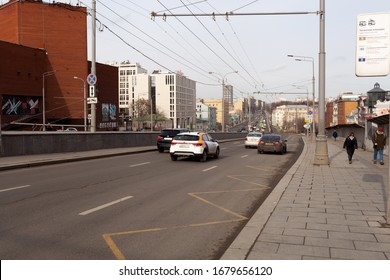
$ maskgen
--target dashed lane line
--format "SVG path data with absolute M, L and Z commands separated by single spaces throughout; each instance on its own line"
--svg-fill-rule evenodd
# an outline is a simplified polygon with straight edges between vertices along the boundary
M 201 171 L 205 172 L 209 171 L 218 167 L 219 166 L 213 166 L 211 167 L 203 170 Z
M 31 187 L 31 185 L 22 185 L 24 186 L 19 186 L 11 188 L 0 190 L 0 192 L 3 192 L 15 190 L 23 188 Z
M 143 163 L 141 163 L 128 166 L 130 167 L 135 167 L 149 164 L 152 162 L 145 162 Z
M 128 196 L 105 204 L 91 209 L 80 213 L 78 215 L 84 216 L 100 210 L 116 204 L 122 202 L 131 198 L 133 198 L 133 196 Z

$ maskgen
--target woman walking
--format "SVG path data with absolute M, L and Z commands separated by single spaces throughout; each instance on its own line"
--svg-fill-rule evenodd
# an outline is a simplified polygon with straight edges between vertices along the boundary
M 355 137 L 353 132 L 352 131 L 346 139 L 345 139 L 344 143 L 343 148 L 346 149 L 348 156 L 349 164 L 353 163 L 352 162 L 352 159 L 355 149 L 358 149 L 357 141 Z

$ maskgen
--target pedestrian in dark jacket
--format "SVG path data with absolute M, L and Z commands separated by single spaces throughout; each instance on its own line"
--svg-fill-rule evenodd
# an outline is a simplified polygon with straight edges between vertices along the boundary
M 356 148 L 357 150 L 358 148 L 356 137 L 354 137 L 354 133 L 352 131 L 346 139 L 345 139 L 344 143 L 343 148 L 346 149 L 348 156 L 349 164 L 353 163 L 352 162 L 352 158 Z
M 386 136 L 383 132 L 383 128 L 379 127 L 372 137 L 373 146 L 374 150 L 374 157 L 373 161 L 375 165 L 377 161 L 377 156 L 379 152 L 379 154 L 380 164 L 383 165 L 384 164 L 383 155 L 383 150 L 386 144 Z
M 333 137 L 335 141 L 337 140 L 338 134 L 336 130 L 334 130 L 332 134 Z

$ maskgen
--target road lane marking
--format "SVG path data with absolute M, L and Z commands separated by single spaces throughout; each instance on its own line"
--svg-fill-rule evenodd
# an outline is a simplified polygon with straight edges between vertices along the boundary
M 0 190 L 0 192 L 12 191 L 13 190 L 24 188 L 31 187 L 31 185 L 22 185 L 24 186 L 20 186 L 6 189 Z
M 249 156 L 248 155 L 245 155 L 241 156 L 241 158 L 245 158 Z
M 203 170 L 201 171 L 206 172 L 218 167 L 219 166 L 213 166 L 211 167 Z
M 128 196 L 105 204 L 94 208 L 80 213 L 77 215 L 83 215 L 81 216 L 87 215 L 91 213 L 95 212 L 108 207 L 118 203 L 122 202 L 131 198 L 133 198 L 133 196 Z
M 143 163 L 141 163 L 128 166 L 130 167 L 135 167 L 149 164 L 152 162 L 145 162 Z

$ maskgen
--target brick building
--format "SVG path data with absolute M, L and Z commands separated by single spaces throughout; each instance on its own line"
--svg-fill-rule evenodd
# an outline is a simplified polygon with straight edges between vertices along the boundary
M 90 69 L 87 58 L 87 17 L 86 8 L 60 3 L 45 3 L 35 0 L 12 0 L 0 7 L 0 41 L 0 61 L 7 61 L 0 67 L 0 94 L 2 98 L 2 103 L 33 97 L 36 109 L 28 119 L 22 111 L 2 110 L 3 125 L 8 121 L 28 121 L 42 123 L 43 113 L 43 99 L 45 99 L 45 111 L 46 119 L 45 123 L 82 125 L 84 117 L 84 106 L 83 83 L 73 77 L 78 77 L 85 81 Z M 118 101 L 117 68 L 109 66 L 99 65 L 97 69 L 99 96 L 99 102 L 97 106 L 97 120 L 96 127 L 104 129 L 116 127 L 115 123 L 101 124 L 107 118 L 103 117 L 107 104 L 115 117 L 111 116 L 111 121 L 116 122 Z

